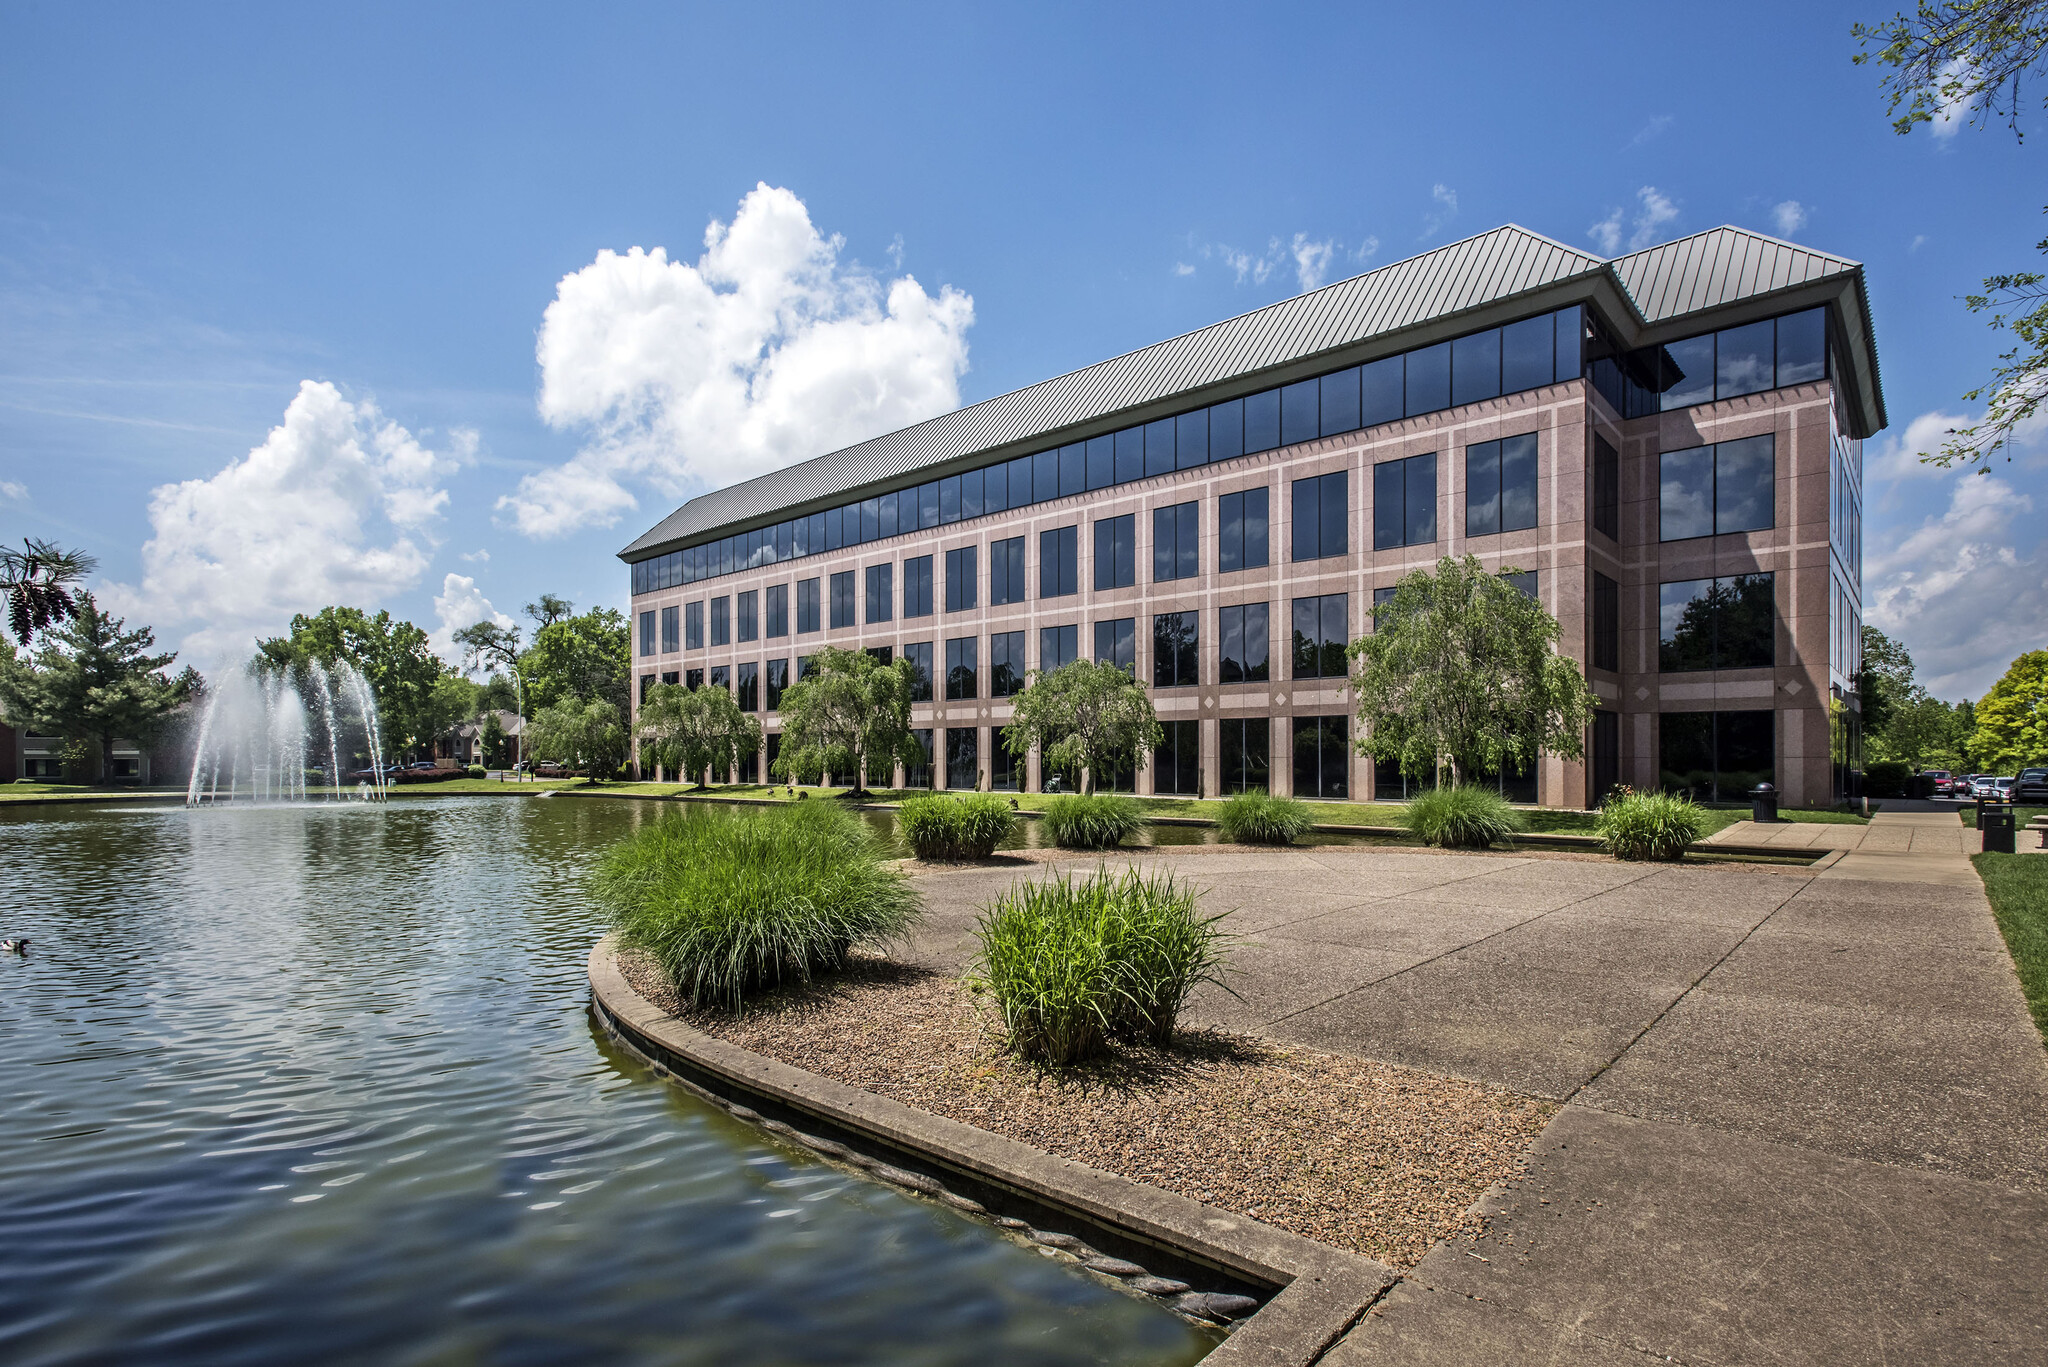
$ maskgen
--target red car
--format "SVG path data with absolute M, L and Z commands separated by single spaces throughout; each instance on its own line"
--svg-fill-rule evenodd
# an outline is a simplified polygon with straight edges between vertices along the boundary
M 1955 781 L 1949 771 L 1927 770 L 1922 772 L 1920 776 L 1932 782 L 1932 792 L 1934 796 L 1952 796 L 1955 792 Z

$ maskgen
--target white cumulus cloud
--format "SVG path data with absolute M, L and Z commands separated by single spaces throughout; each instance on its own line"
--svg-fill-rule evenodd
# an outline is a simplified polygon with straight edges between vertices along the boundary
M 463 650 L 453 640 L 454 632 L 488 619 L 501 627 L 509 628 L 516 623 L 511 616 L 495 609 L 490 601 L 481 591 L 472 577 L 449 572 L 445 574 L 441 591 L 433 601 L 439 625 L 429 636 L 430 647 L 443 659 L 458 668 L 464 667 Z
M 1772 219 L 1779 236 L 1789 238 L 1801 230 L 1808 221 L 1809 210 L 1798 201 L 1788 199 L 1777 204 L 1771 208 Z
M 593 263 L 565 277 L 545 313 L 536 351 L 541 371 L 539 413 L 553 427 L 582 431 L 588 439 L 571 460 L 528 476 L 497 505 L 523 533 L 540 538 L 613 522 L 638 506 L 634 486 L 651 486 L 665 501 L 730 484 L 957 408 L 974 301 L 950 286 L 933 295 L 907 274 L 887 282 L 840 263 L 841 239 L 820 234 L 796 194 L 761 183 L 742 200 L 731 223 L 711 222 L 698 261 L 671 260 L 663 248 L 600 251 Z
M 1331 240 L 1311 240 L 1307 233 L 1296 233 L 1290 249 L 1295 265 L 1300 289 L 1305 292 L 1318 288 L 1325 280 L 1336 249 L 1336 244 Z
M 1637 190 L 1637 210 L 1627 223 L 1628 231 L 1627 246 L 1631 252 L 1651 246 L 1660 236 L 1663 226 L 1678 217 L 1678 209 L 1673 201 L 1654 187 L 1646 185 Z M 1617 206 L 1607 216 L 1589 225 L 1588 235 L 1604 256 L 1614 256 L 1621 250 L 1626 210 Z
M 264 442 L 211 477 L 157 487 L 150 498 L 151 537 L 143 546 L 140 585 L 106 585 L 101 594 L 115 609 L 154 625 L 164 640 L 181 634 L 181 657 L 206 669 L 237 661 L 251 653 L 255 637 L 283 633 L 292 615 L 335 604 L 371 607 L 416 585 L 428 566 L 431 530 L 450 497 L 441 482 L 475 455 L 475 434 L 456 430 L 440 452 L 385 417 L 369 399 L 351 400 L 331 383 L 307 380 Z
M 18 481 L 0 480 L 0 500 L 15 502 L 26 502 L 28 498 L 27 487 Z

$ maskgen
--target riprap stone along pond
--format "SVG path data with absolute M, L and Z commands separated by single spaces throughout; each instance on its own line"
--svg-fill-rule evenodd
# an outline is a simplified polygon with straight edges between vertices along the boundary
M 1169 1312 L 1035 1256 L 976 1221 L 783 1149 L 613 1052 L 587 1015 L 586 953 L 603 928 L 580 892 L 589 860 L 651 814 L 648 803 L 482 798 L 149 810 L 75 807 L 0 813 L 0 885 L 8 889 L 2 934 L 29 936 L 33 954 L 0 965 L 0 1359 L 12 1364 L 542 1363 L 673 1364 L 1180 1364 L 1198 1360 L 1215 1342 Z

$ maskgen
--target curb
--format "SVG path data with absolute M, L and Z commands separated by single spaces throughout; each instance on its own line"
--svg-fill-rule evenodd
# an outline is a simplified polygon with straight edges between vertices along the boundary
M 901 1155 L 979 1190 L 1059 1213 L 1131 1246 L 1156 1248 L 1182 1261 L 1276 1293 L 1203 1360 L 1218 1367 L 1255 1363 L 1281 1367 L 1313 1365 L 1399 1278 L 1379 1262 L 1163 1191 L 767 1058 L 697 1031 L 656 1008 L 629 985 L 614 960 L 615 937 L 607 936 L 594 947 L 587 962 L 595 1014 L 607 1031 L 736 1115 L 731 1093 L 825 1124 L 863 1146 Z M 786 1138 L 797 1132 L 769 1120 L 761 1123 Z

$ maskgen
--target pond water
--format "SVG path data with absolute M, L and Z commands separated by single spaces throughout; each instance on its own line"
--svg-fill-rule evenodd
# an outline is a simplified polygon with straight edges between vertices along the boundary
M 652 814 L 655 804 L 479 797 L 274 808 L 0 811 L 0 935 L 30 937 L 31 957 L 0 956 L 0 1357 L 13 1367 L 63 1363 L 1184 1364 L 1202 1357 L 1214 1339 L 1164 1311 L 1047 1261 L 981 1224 L 786 1151 L 615 1052 L 588 1019 L 584 958 L 602 928 L 577 889 L 593 853 Z

